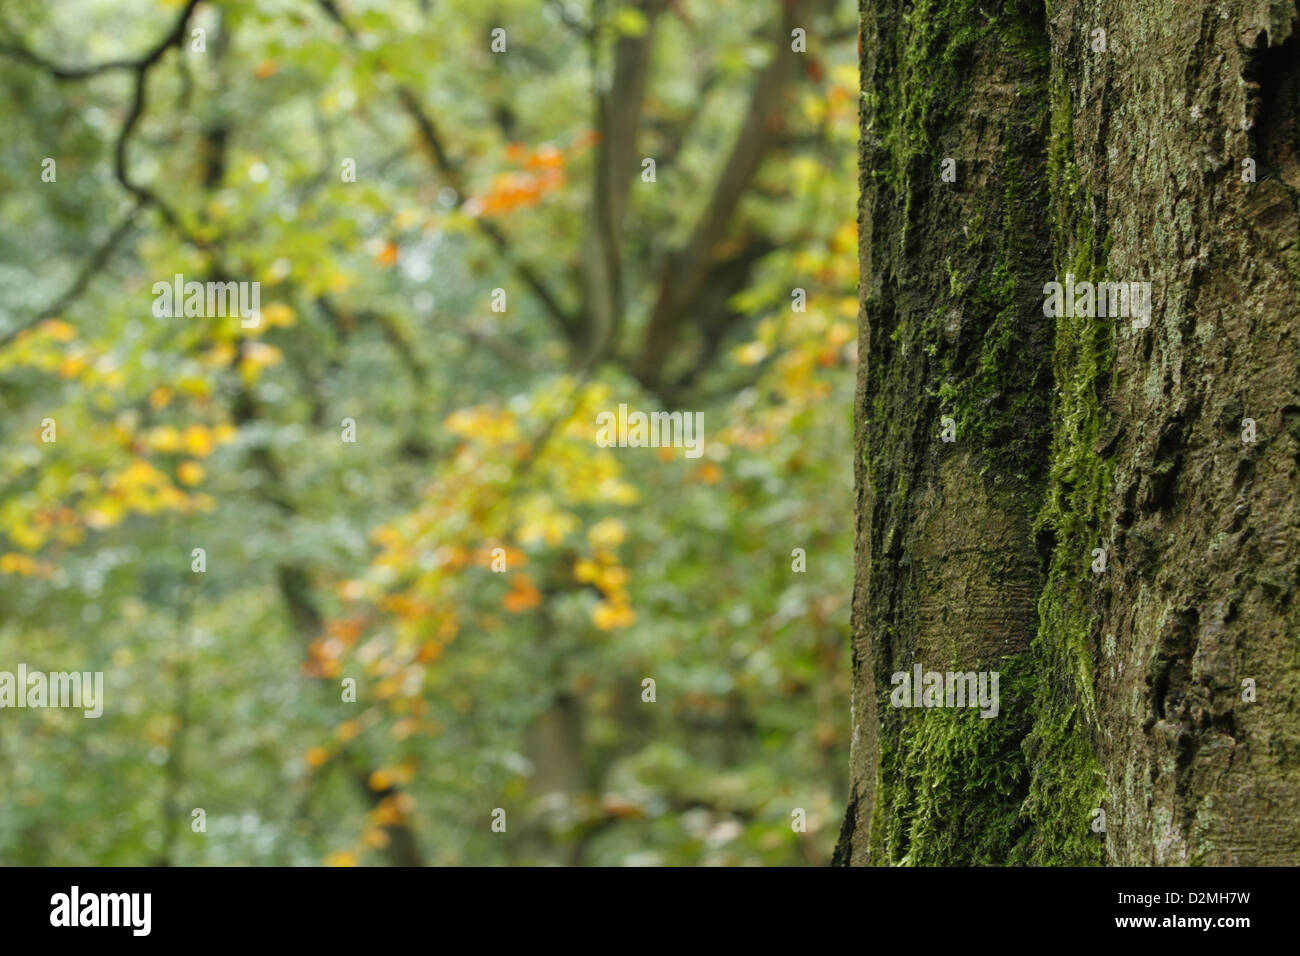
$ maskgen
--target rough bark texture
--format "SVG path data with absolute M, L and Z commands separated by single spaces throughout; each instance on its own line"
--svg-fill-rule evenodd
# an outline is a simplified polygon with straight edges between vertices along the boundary
M 863 0 L 860 378 L 857 404 L 858 564 L 853 625 L 854 689 L 853 791 L 836 860 L 851 864 L 952 863 L 1272 864 L 1300 862 L 1300 481 L 1300 58 L 1296 0 Z M 973 710 L 891 708 L 890 675 L 919 663 L 927 670 L 999 670 L 1000 716 L 983 720 Z M 1044 318 L 1044 284 L 1073 279 L 1152 283 L 1150 327 L 1135 329 L 1126 318 Z M 955 159 L 956 182 L 940 178 L 944 158 Z M 944 417 L 955 422 L 956 441 L 940 440 Z M 1095 548 L 1106 548 L 1106 571 L 1092 571 Z M 1255 420 L 1256 441 L 1242 441 L 1245 418 Z M 1245 159 L 1254 159 L 1256 182 L 1243 182 Z M 1258 699 L 1242 699 L 1249 678 Z

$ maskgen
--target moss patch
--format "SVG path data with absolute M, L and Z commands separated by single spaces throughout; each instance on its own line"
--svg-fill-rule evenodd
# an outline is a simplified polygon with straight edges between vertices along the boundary
M 989 865 L 1024 862 L 1028 859 L 1029 823 L 1017 812 L 1027 795 L 1028 775 L 1020 745 L 1029 727 L 1034 678 L 1030 661 L 1023 655 L 1000 663 L 1000 712 L 996 718 L 982 718 L 976 708 L 942 708 L 893 711 L 900 725 L 898 733 L 885 736 L 888 743 L 882 750 L 882 837 L 886 857 L 897 865 Z
M 1098 452 L 1104 417 L 1103 400 L 1110 386 L 1114 357 L 1113 320 L 1079 317 L 1057 319 L 1054 373 L 1056 384 L 1053 416 L 1055 421 L 1048 495 L 1036 522 L 1036 535 L 1051 555 L 1047 581 L 1038 603 L 1039 627 L 1032 649 L 1035 670 L 1042 676 L 1034 703 L 1034 724 L 1023 748 L 1031 769 L 1031 786 L 1024 810 L 1034 829 L 1030 858 L 1036 864 L 1101 864 L 1105 845 L 1090 827 L 1094 809 L 1104 806 L 1104 780 L 1091 741 L 1096 719 L 1089 645 L 1096 625 L 1088 597 L 1101 584 L 1091 570 L 1091 550 L 1104 545 L 1099 536 L 1114 464 Z M 1071 160 L 1071 114 L 1068 88 L 1058 79 L 1053 85 L 1052 135 L 1049 156 L 1053 201 L 1054 247 L 1070 251 L 1058 263 L 1058 271 L 1074 273 L 1076 281 L 1104 279 L 1105 250 L 1092 228 L 1084 187 Z

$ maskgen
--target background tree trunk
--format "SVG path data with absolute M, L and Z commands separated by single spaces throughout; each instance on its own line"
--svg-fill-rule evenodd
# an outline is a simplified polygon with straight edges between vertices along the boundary
M 853 635 L 854 685 L 853 789 L 836 861 L 855 864 L 950 863 L 1272 864 L 1300 862 L 1300 648 L 1295 594 L 1300 578 L 1300 381 L 1297 298 L 1300 288 L 1300 65 L 1294 0 L 1005 0 L 864 0 L 862 8 L 862 313 L 857 411 L 858 545 Z M 892 708 L 890 676 L 920 663 L 927 670 L 999 670 L 1001 710 L 993 720 L 969 710 Z M 1121 318 L 1044 318 L 1044 283 L 1073 280 L 1152 283 L 1150 327 Z M 956 182 L 943 181 L 943 159 L 955 159 Z M 1106 570 L 1094 572 L 1094 549 L 1106 549 Z M 1243 441 L 1243 418 L 1255 421 L 1255 441 Z M 955 442 L 941 441 L 945 418 L 955 427 Z

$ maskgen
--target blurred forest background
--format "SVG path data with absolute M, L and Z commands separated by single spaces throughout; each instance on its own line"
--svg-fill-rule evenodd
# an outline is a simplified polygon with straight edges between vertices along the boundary
M 8 864 L 827 864 L 847 795 L 852 543 L 852 395 L 857 329 L 857 12 L 852 0 L 116 0 L 4 0 L 0 15 L 0 559 L 0 670 L 104 671 L 104 716 L 54 709 L 0 710 L 0 862 Z M 595 415 L 618 406 L 703 412 L 705 450 L 598 447 Z M 262 321 L 153 316 L 153 283 L 186 280 L 260 281 Z M 506 810 L 507 832 L 492 832 L 493 809 Z M 357 680 L 356 703 L 341 699 L 344 678 Z

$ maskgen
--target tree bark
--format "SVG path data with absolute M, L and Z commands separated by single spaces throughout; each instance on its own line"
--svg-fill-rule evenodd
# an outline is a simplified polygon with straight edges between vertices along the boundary
M 1295 599 L 1300 579 L 1300 314 L 1300 30 L 1295 0 L 864 0 L 862 8 L 861 307 L 859 387 L 856 405 L 857 569 L 853 618 L 854 686 L 852 792 L 836 860 L 844 864 L 1275 864 L 1300 862 L 1300 617 Z M 986 719 L 969 707 L 894 707 L 892 675 L 923 671 L 999 671 L 999 715 Z M 1045 284 L 1150 282 L 1149 326 L 1138 317 L 1044 315 Z

